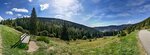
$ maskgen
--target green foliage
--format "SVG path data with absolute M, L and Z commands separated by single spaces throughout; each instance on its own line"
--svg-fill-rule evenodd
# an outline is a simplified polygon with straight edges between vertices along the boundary
M 30 23 L 30 27 L 29 25 L 30 29 L 30 33 L 36 35 L 37 33 L 37 17 L 35 8 L 34 7 L 31 14 Z
M 93 39 L 89 39 L 89 42 L 93 41 L 91 40 Z
M 126 36 L 126 33 L 123 31 L 121 31 L 120 34 L 122 36 Z
M 27 30 L 24 30 L 23 34 L 24 33 L 30 34 L 31 33 Z
M 56 37 L 56 34 L 54 33 L 47 35 L 50 37 Z M 57 35 L 58 37 L 58 34 Z
M 15 44 L 15 43 L 19 41 L 21 34 L 20 32 L 16 31 L 16 30 L 9 27 L 0 25 L 0 31 L 3 31 L 1 32 L 2 42 L 2 47 L 3 45 L 2 51 L 3 55 L 26 55 L 26 53 L 24 49 L 16 48 L 11 48 L 11 46 Z
M 114 36 L 118 34 L 118 31 L 110 31 L 108 32 L 104 32 L 103 35 L 106 36 Z
M 45 43 L 49 43 L 49 39 L 43 36 L 42 37 L 38 37 L 37 40 L 38 41 L 44 41 Z
M 19 31 L 24 32 L 24 30 L 21 26 L 18 26 L 14 28 Z
M 39 32 L 38 35 L 43 36 L 48 36 L 48 31 L 46 30 Z
M 125 29 L 123 30 L 125 31 L 129 34 L 134 31 L 137 30 L 145 29 L 149 29 L 150 27 L 150 17 L 141 22 L 134 24 L 133 25 L 128 27 Z
M 62 30 L 63 28 L 61 35 L 61 39 L 68 41 L 70 40 L 69 36 L 68 35 L 68 31 L 65 23 L 64 23 L 63 27 Z
M 82 39 L 85 40 L 88 38 L 85 36 L 84 35 Z
M 28 44 L 22 43 L 20 43 L 17 47 L 21 49 L 29 50 L 28 49 Z

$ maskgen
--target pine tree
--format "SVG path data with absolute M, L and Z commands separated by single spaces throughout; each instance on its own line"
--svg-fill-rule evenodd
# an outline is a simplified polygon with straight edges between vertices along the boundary
M 36 35 L 37 33 L 37 17 L 35 8 L 33 8 L 30 19 L 30 34 L 32 34 Z
M 69 38 L 67 28 L 65 23 L 64 23 L 62 28 L 61 39 L 68 41 L 69 41 Z

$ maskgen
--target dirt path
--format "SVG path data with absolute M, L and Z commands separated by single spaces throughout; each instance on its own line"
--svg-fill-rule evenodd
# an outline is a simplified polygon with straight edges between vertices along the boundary
M 30 41 L 29 44 L 29 50 L 28 48 L 27 52 L 32 52 L 38 50 L 39 47 L 38 47 L 34 41 Z
M 1 31 L 2 30 L 0 26 L 0 55 L 2 55 L 2 36 L 1 36 Z M 1 25 L 0 25 L 1 26 Z
M 143 43 L 143 46 L 145 49 L 148 55 L 150 55 L 150 32 L 146 30 L 141 30 L 139 33 L 139 40 L 140 38 L 142 45 Z

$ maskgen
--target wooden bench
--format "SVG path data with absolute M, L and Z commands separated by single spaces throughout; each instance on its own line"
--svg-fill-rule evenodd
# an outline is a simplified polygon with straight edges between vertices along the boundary
M 29 43 L 30 37 L 30 36 L 25 33 L 25 34 L 22 35 L 20 41 L 21 39 L 21 43 Z
M 28 44 L 30 39 L 30 36 L 25 33 L 22 35 L 21 36 L 21 37 L 19 41 L 10 47 L 13 48 L 14 48 L 21 43 L 25 43 Z

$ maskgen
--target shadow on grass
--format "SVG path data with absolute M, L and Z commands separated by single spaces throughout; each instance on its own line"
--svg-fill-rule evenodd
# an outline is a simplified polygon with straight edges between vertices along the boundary
M 10 46 L 12 47 L 10 48 L 16 48 L 23 49 L 27 50 L 28 48 L 28 44 L 26 43 L 19 43 L 15 45 Z

